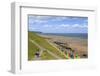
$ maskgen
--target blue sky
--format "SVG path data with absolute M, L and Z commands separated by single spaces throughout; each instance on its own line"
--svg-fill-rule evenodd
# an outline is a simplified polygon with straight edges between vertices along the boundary
M 88 18 L 86 17 L 76 17 L 72 16 L 74 17 L 66 16 L 43 16 L 29 15 L 28 17 L 29 21 L 28 19 L 28 25 L 29 31 L 38 31 L 46 33 L 87 33 L 88 31 Z

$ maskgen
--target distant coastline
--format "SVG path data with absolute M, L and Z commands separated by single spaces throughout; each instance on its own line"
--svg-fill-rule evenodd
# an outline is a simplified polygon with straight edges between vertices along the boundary
M 40 33 L 43 35 L 51 35 L 58 36 L 71 37 L 77 37 L 81 38 L 86 39 L 88 38 L 88 34 L 86 33 Z
M 59 36 L 70 37 L 76 37 L 84 39 L 88 39 L 88 33 L 45 33 L 38 31 L 32 31 L 30 32 L 34 32 L 38 34 L 50 36 L 49 35 L 55 36 Z

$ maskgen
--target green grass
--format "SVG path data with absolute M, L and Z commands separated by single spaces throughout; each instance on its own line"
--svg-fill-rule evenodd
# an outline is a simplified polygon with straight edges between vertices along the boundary
M 40 49 L 38 47 L 28 40 L 28 60 L 33 60 L 33 58 L 35 57 L 35 53 Z
M 41 58 L 43 60 L 48 60 L 57 59 L 55 58 L 49 54 L 46 50 L 44 50 L 42 55 Z
M 45 38 L 42 37 L 33 32 L 28 32 L 28 38 L 33 40 L 37 43 L 42 47 L 49 50 L 58 56 L 62 58 L 66 58 L 57 50 L 59 49 L 57 49 L 48 43 L 45 39 Z M 31 59 L 32 56 L 32 58 L 34 57 L 30 54 L 31 52 L 30 48 L 31 49 L 34 49 L 33 45 L 32 47 L 33 44 L 32 43 L 31 45 L 29 41 L 29 49 L 28 51 L 30 51 L 28 57 L 29 55 L 29 59 Z M 46 54 L 41 58 L 46 59 Z M 35 47 L 35 52 L 37 48 L 39 48 L 35 46 Z M 53 57 L 49 57 L 53 59 L 55 58 Z M 47 59 L 50 59 L 48 57 L 47 55 Z M 45 51 L 45 53 L 46 53 L 46 52 Z
M 33 60 L 35 56 L 35 53 L 40 49 L 30 41 L 28 39 L 28 60 Z M 55 58 L 49 54 L 46 50 L 44 50 L 42 55 L 41 56 L 42 61 L 43 60 L 47 60 L 48 58 L 48 60 L 55 59 L 57 58 Z

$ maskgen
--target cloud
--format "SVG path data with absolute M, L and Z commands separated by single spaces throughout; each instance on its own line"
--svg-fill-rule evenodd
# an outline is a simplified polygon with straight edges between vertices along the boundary
M 70 25 L 66 24 L 55 25 L 51 25 L 47 24 L 42 26 L 46 28 L 59 29 L 68 27 L 72 27 Z
M 29 16 L 29 20 L 30 18 L 29 23 L 33 24 L 31 23 L 35 24 L 33 23 L 42 23 L 51 22 L 49 21 L 54 22 L 56 21 L 57 22 L 58 21 L 62 21 L 66 19 L 66 20 L 70 18 L 69 17 L 65 17 L 55 16 Z
M 49 21 L 47 19 L 50 17 L 44 16 L 29 16 L 29 23 L 32 24 L 36 24 L 34 23 L 38 24 L 45 23 Z
M 73 29 L 80 28 L 88 28 L 88 26 L 86 25 L 74 24 L 73 25 L 69 24 L 65 24 L 55 25 L 51 25 L 47 24 L 45 25 L 41 25 L 45 28 L 54 29 L 60 29 L 73 28 Z
M 50 20 L 52 21 L 61 21 L 67 19 L 67 17 L 55 17 Z
M 61 28 L 87 28 L 88 26 L 87 25 L 77 24 L 62 24 L 56 27 Z
M 34 19 L 43 20 L 51 19 L 53 17 L 51 16 L 33 16 Z
M 37 31 L 50 32 L 71 32 L 78 31 L 76 32 L 80 31 L 78 32 L 82 31 L 87 30 L 88 26 L 87 27 L 88 23 L 87 25 L 87 19 L 85 18 L 71 17 L 66 17 L 60 16 L 62 17 L 58 16 L 30 16 L 29 19 L 29 30 Z
M 35 23 L 46 23 L 48 21 L 44 20 L 34 20 Z
M 75 28 L 82 26 L 78 24 L 73 24 L 72 27 L 77 27 Z
M 63 24 L 59 26 L 63 27 L 70 27 L 70 25 L 68 24 Z
M 43 25 L 43 27 L 48 28 L 52 27 L 52 25 L 45 24 L 47 25 Z
M 32 20 L 28 23 L 33 24 L 38 23 L 36 24 L 46 23 L 48 21 L 44 20 Z
M 85 25 L 75 24 L 71 26 L 74 28 L 87 28 L 87 25 Z

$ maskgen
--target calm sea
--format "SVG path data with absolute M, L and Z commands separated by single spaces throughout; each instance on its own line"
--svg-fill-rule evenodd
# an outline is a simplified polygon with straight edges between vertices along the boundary
M 42 33 L 40 34 L 47 35 L 54 35 L 58 36 L 71 37 L 75 37 L 87 39 L 88 38 L 88 34 L 86 33 Z

